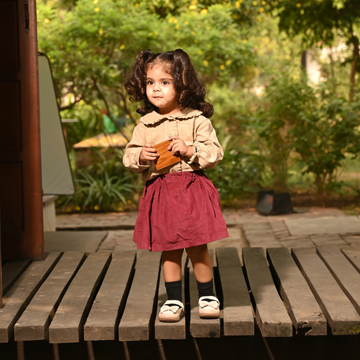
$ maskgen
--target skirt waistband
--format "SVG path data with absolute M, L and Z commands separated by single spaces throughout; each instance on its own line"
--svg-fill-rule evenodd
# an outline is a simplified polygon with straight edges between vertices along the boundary
M 179 181 L 180 178 L 189 179 L 187 180 L 194 179 L 199 176 L 205 176 L 206 178 L 205 172 L 202 170 L 196 170 L 194 171 L 189 171 L 179 172 L 169 173 L 161 175 L 158 176 L 153 179 L 149 180 L 146 182 L 146 186 L 148 186 L 156 182 L 160 182 L 164 181 L 169 182 L 175 182 Z

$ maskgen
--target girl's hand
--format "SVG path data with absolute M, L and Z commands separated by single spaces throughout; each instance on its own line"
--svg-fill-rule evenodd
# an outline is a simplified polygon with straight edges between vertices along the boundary
M 155 160 L 160 156 L 157 154 L 157 150 L 154 148 L 153 148 L 151 144 L 146 143 L 143 147 L 140 154 L 140 161 L 141 163 L 145 163 L 147 161 Z
M 177 136 L 172 136 L 168 138 L 171 142 L 168 148 L 168 150 L 172 150 L 173 155 L 179 154 L 182 156 L 190 158 L 193 154 L 193 150 L 192 146 L 187 146 L 184 141 Z

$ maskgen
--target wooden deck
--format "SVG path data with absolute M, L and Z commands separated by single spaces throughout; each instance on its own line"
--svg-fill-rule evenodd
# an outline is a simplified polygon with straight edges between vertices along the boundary
M 241 262 L 236 248 L 217 248 L 214 254 L 214 275 L 217 295 L 221 301 L 222 307 L 221 319 L 200 319 L 198 315 L 196 283 L 192 268 L 184 255 L 183 260 L 183 287 L 186 306 L 186 315 L 179 323 L 162 323 L 157 320 L 158 309 L 167 298 L 160 263 L 160 253 L 151 253 L 146 251 L 84 254 L 79 252 L 49 253 L 44 261 L 8 262 L 3 267 L 3 306 L 0 310 L 0 344 L 8 344 L 7 350 L 14 346 L 14 359 L 28 359 L 27 350 L 39 343 L 48 348 L 54 360 L 65 358 L 58 349 L 61 344 L 83 344 L 88 359 L 96 359 L 94 348 L 106 343 L 108 348 L 112 346 L 125 346 L 125 353 L 139 342 L 151 344 L 170 340 L 178 344 L 193 342 L 197 346 L 208 339 L 230 343 L 236 339 L 241 342 L 245 338 L 249 344 L 251 338 L 260 337 L 265 343 L 286 338 L 349 338 L 360 333 L 360 250 L 343 250 L 333 247 L 320 247 L 316 249 L 299 249 L 273 248 L 265 250 L 261 248 L 243 248 L 243 258 Z

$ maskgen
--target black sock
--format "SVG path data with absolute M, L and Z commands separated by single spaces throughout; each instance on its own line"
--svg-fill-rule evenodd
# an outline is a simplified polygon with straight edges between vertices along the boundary
M 182 302 L 182 296 L 181 291 L 182 293 L 182 287 L 181 280 L 177 281 L 169 282 L 165 282 L 166 291 L 168 296 L 168 300 L 177 300 L 181 302 Z
M 213 285 L 213 279 L 208 282 L 203 283 L 198 281 L 197 282 L 198 290 L 199 294 L 199 298 L 203 296 L 214 296 Z

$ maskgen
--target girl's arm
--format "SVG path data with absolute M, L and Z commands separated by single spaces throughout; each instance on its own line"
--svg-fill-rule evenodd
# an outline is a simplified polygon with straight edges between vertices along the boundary
M 201 169 L 207 169 L 215 167 L 222 159 L 224 154 L 223 150 L 217 138 L 215 130 L 212 125 L 210 120 L 202 116 L 201 116 L 196 119 L 195 128 L 195 139 L 193 145 L 193 154 L 188 163 L 189 164 L 195 162 L 199 164 Z
M 125 149 L 125 153 L 123 157 L 123 162 L 124 166 L 129 168 L 133 171 L 137 173 L 141 173 L 150 167 L 146 162 L 140 161 L 140 155 L 144 146 L 146 142 L 144 125 L 140 124 L 135 127 L 131 140 L 127 145 Z

